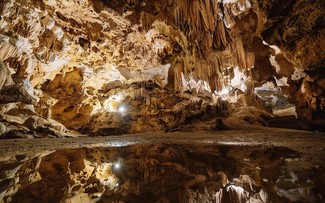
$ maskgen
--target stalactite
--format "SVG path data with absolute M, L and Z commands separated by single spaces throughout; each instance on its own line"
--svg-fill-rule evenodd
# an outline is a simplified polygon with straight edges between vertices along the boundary
M 236 41 L 235 53 L 238 63 L 239 66 L 241 70 L 245 70 L 246 68 L 246 62 L 245 51 L 243 45 L 243 43 L 241 39 L 234 40 Z
M 243 44 L 240 38 L 233 40 L 228 35 L 228 29 L 234 26 L 236 15 L 240 15 L 248 10 L 252 6 L 244 0 L 236 3 L 221 3 L 216 0 L 209 0 L 187 1 L 176 0 L 176 7 L 174 11 L 173 24 L 181 30 L 190 39 L 196 39 L 191 41 L 192 45 L 195 50 L 192 54 L 184 57 L 183 74 L 187 77 L 186 75 L 191 74 L 197 80 L 213 81 L 212 82 L 211 86 L 215 86 L 218 92 L 219 91 L 229 82 L 223 82 L 222 71 L 226 66 L 233 66 L 238 65 L 242 71 L 246 69 L 246 59 Z M 208 56 L 211 51 L 211 47 L 220 53 L 213 56 L 218 56 L 216 61 Z M 223 7 L 224 11 L 224 15 L 220 13 L 220 7 Z M 178 73 L 176 77 L 180 77 L 182 75 Z M 211 76 L 213 76 L 218 79 L 211 79 Z M 230 54 L 223 55 L 225 51 Z M 194 64 L 195 69 L 191 70 Z
M 14 46 L 9 43 L 3 41 L 1 42 L 0 43 L 0 60 L 3 61 L 8 60 L 6 59 L 14 57 L 18 58 L 21 58 L 21 52 Z

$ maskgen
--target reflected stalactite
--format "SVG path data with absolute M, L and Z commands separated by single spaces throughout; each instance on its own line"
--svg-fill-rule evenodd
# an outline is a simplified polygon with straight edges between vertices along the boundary
M 2 189 L 1 197 L 8 202 L 30 202 L 51 200 L 53 202 L 160 202 L 206 202 L 231 203 L 258 202 L 288 202 L 288 198 L 282 195 L 289 190 L 286 185 L 291 174 L 297 173 L 299 177 L 304 175 L 289 167 L 283 168 L 286 164 L 283 159 L 299 157 L 295 151 L 281 147 L 271 147 L 224 145 L 188 145 L 166 144 L 142 144 L 122 147 L 100 148 L 89 148 L 60 150 L 39 155 L 31 159 L 24 159 L 19 162 L 15 161 L 0 163 L 0 172 L 7 175 L 1 183 Z M 300 200 L 312 200 L 316 194 L 311 188 L 315 185 L 311 182 L 303 179 L 289 186 L 293 191 L 287 193 Z M 304 184 L 304 189 L 309 193 L 300 191 L 300 182 Z M 6 173 L 12 169 L 12 173 Z

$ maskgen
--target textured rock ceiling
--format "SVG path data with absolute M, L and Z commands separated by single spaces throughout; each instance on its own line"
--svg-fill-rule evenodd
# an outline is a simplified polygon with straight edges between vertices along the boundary
M 314 1 L 294 0 L 286 1 L 274 0 L 270 1 L 256 0 L 169 0 L 155 1 L 145 0 L 15 0 L 5 0 L 0 2 L 0 78 L 1 128 L 6 137 L 11 137 L 32 132 L 59 135 L 63 135 L 71 130 L 104 135 L 131 132 L 139 132 L 155 130 L 172 130 L 183 124 L 197 120 L 209 123 L 211 118 L 219 117 L 217 124 L 220 128 L 232 128 L 248 124 L 265 125 L 267 118 L 272 117 L 273 113 L 291 110 L 312 129 L 321 129 L 324 124 L 324 90 L 325 86 L 324 69 L 325 48 L 324 35 L 324 1 Z

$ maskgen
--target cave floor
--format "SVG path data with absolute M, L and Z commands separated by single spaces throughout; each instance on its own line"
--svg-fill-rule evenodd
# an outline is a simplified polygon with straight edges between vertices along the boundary
M 175 144 L 225 145 L 236 146 L 269 146 L 286 147 L 296 151 L 301 154 L 303 160 L 305 160 L 307 165 L 311 164 L 318 165 L 325 163 L 325 133 L 315 133 L 313 132 L 274 128 L 263 128 L 259 129 L 246 130 L 212 131 L 178 132 L 170 132 L 166 133 L 160 132 L 152 132 L 144 133 L 102 137 L 89 137 L 85 136 L 72 138 L 50 138 L 28 139 L 6 139 L 0 140 L 0 161 L 4 161 L 15 155 L 23 155 L 29 157 L 33 156 L 38 153 L 63 149 L 79 148 L 86 147 L 119 147 L 137 144 L 154 144 L 158 143 Z
M 54 138 L 0 140 L 0 184 L 1 188 L 0 195 L 6 202 L 35 202 L 53 199 L 49 202 L 76 202 L 85 201 L 85 194 L 101 194 L 90 198 L 94 202 L 113 202 L 117 201 L 128 202 L 203 202 L 217 199 L 221 202 L 241 202 L 257 200 L 267 202 L 324 202 L 325 174 L 324 166 L 325 160 L 325 133 L 317 133 L 284 129 L 264 128 L 263 129 L 247 130 L 187 132 L 149 133 L 102 137 Z M 90 174 L 86 182 L 78 186 L 78 192 L 64 191 L 45 195 L 45 199 L 41 199 L 42 192 L 36 193 L 42 188 L 56 188 L 40 181 L 48 179 L 51 183 L 53 177 L 62 180 L 58 185 L 62 189 L 62 184 L 71 185 L 79 178 L 73 170 L 80 171 L 89 170 L 88 161 L 93 166 L 103 167 L 103 163 L 110 163 L 111 168 L 107 170 L 114 175 L 116 181 L 114 186 L 109 186 L 107 182 L 98 181 L 105 186 L 89 189 L 90 185 L 94 187 L 90 180 Z M 123 173 L 114 171 L 114 160 L 120 160 L 124 166 Z M 70 174 L 70 179 L 63 178 L 58 171 L 63 171 Z M 25 178 L 28 167 L 29 181 L 21 183 Z M 36 156 L 39 161 L 37 166 L 31 164 Z M 101 180 L 98 170 L 93 178 Z M 16 185 L 21 185 L 20 189 L 11 189 Z M 43 177 L 35 180 L 36 173 Z M 64 168 L 64 163 L 68 163 L 68 170 Z M 70 163 L 78 166 L 70 169 Z M 80 194 L 72 199 L 72 194 Z M 221 181 L 225 175 L 227 181 Z M 143 159 L 150 160 L 143 164 Z M 167 181 L 170 186 L 166 188 Z

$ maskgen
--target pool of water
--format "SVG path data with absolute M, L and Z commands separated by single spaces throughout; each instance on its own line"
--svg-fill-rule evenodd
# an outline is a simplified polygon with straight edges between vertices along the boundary
M 122 147 L 98 148 L 84 148 L 64 150 L 60 150 L 44 154 L 39 154 L 30 159 L 21 155 L 16 157 L 16 161 L 8 161 L 0 163 L 0 198 L 5 202 L 133 202 L 229 202 L 235 203 L 248 202 L 318 202 L 322 200 L 322 189 L 317 188 L 317 175 L 310 171 L 302 171 L 294 168 L 295 164 L 299 164 L 299 154 L 287 148 L 264 146 L 205 145 L 147 144 L 141 144 Z

